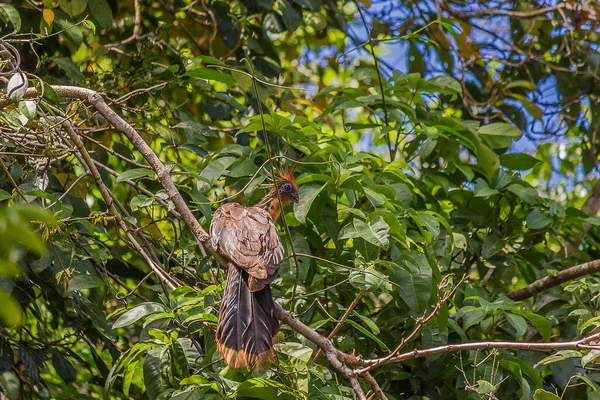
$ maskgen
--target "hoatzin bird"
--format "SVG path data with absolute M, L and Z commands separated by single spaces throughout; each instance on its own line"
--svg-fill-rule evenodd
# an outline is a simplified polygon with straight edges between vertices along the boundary
M 254 207 L 248 207 L 235 203 L 226 204 L 217 209 L 213 217 L 210 228 L 211 244 L 216 251 L 228 259 L 229 263 L 225 289 L 220 308 L 216 335 L 217 347 L 222 359 L 232 368 L 247 368 L 254 371 L 266 370 L 274 360 L 275 355 L 273 345 L 277 338 L 279 327 L 274 310 L 274 302 L 269 284 L 276 279 L 284 254 L 275 223 L 281 214 L 282 207 L 299 200 L 298 191 L 292 170 L 281 170 L 272 184 L 264 185 L 271 189 Z

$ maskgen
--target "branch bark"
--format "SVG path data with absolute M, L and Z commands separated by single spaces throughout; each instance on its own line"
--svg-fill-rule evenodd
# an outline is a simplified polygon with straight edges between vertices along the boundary
M 539 351 L 593 349 L 600 350 L 600 346 L 588 344 L 600 338 L 600 333 L 596 333 L 575 341 L 561 342 L 538 343 L 524 342 L 495 342 L 491 341 L 455 344 L 451 344 L 424 349 L 417 349 L 397 355 L 393 358 L 385 361 L 384 364 L 388 364 L 445 353 L 464 351 L 488 349 L 505 349 Z M 368 365 L 379 363 L 379 359 L 373 359 L 369 360 L 363 360 L 364 363 Z
M 596 260 L 568 268 L 559 272 L 554 276 L 547 276 L 536 281 L 530 284 L 525 287 L 509 293 L 507 296 L 514 301 L 519 301 L 524 300 L 548 289 L 570 280 L 574 279 L 600 271 L 600 260 Z

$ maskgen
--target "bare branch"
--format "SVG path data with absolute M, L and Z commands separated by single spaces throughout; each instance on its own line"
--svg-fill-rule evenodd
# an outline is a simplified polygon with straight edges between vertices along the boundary
M 491 341 L 451 344 L 424 349 L 416 349 L 405 353 L 399 354 L 391 359 L 386 360 L 383 364 L 388 364 L 445 353 L 473 350 L 492 349 L 506 349 L 517 350 L 540 351 L 569 350 L 593 349 L 600 350 L 600 346 L 587 344 L 593 341 L 600 338 L 600 333 L 596 333 L 575 341 L 542 343 L 522 342 L 497 342 Z M 370 360 L 363 360 L 362 362 L 369 365 L 380 363 L 382 359 L 374 359 Z
M 368 372 L 367 372 L 363 374 L 363 375 L 367 381 L 371 384 L 376 395 L 382 400 L 387 400 L 387 398 L 383 391 L 373 376 Z
M 151 258 L 135 238 L 131 230 L 122 218 L 116 207 L 107 187 L 104 184 L 98 170 L 83 143 L 77 134 L 72 124 L 66 120 L 62 120 L 58 118 L 48 117 L 49 120 L 60 120 L 70 139 L 76 147 L 83 162 L 86 166 L 94 180 L 110 212 L 116 219 L 120 227 L 125 233 L 137 252 L 141 255 L 149 266 L 156 274 L 169 288 L 173 289 L 177 286 L 177 282 L 170 276 L 159 266 Z
M 547 276 L 536 281 L 530 284 L 525 287 L 509 293 L 507 296 L 514 301 L 519 301 L 524 300 L 557 285 L 583 276 L 592 274 L 600 271 L 600 260 L 595 260 L 589 262 L 565 269 L 552 276 Z

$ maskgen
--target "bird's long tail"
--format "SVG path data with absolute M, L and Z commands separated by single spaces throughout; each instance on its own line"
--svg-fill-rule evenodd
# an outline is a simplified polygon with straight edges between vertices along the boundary
M 233 265 L 229 265 L 226 285 L 220 309 L 216 334 L 217 348 L 225 362 L 232 368 L 247 368 L 251 370 L 258 371 L 267 369 L 274 359 L 275 355 L 273 344 L 276 340 L 279 328 L 279 324 L 275 316 L 274 303 L 269 284 L 259 291 L 251 292 L 248 286 L 248 273 Z

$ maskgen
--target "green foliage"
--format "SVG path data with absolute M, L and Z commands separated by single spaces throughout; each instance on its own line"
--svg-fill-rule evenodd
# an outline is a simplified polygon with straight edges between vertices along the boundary
M 76 0 L 42 2 L 43 9 L 29 7 L 24 0 L 0 6 L 0 22 L 22 32 L 32 32 L 41 45 L 32 53 L 29 42 L 4 40 L 20 54 L 22 75 L 7 62 L 0 65 L 8 80 L 1 105 L 0 236 L 0 318 L 0 385 L 9 398 L 140 398 L 157 399 L 244 398 L 354 398 L 350 384 L 324 357 L 314 360 L 318 348 L 287 326 L 281 326 L 277 365 L 263 374 L 229 369 L 219 359 L 214 338 L 224 273 L 202 250 L 174 211 L 172 199 L 138 149 L 89 104 L 57 95 L 50 85 L 73 84 L 103 92 L 111 107 L 135 128 L 165 164 L 176 186 L 205 229 L 215 208 L 229 200 L 255 204 L 265 192 L 262 186 L 273 166 L 296 163 L 301 202 L 284 211 L 280 232 L 287 256 L 273 285 L 274 298 L 305 324 L 327 336 L 360 293 L 361 298 L 332 340 L 338 349 L 367 358 L 385 357 L 438 305 L 438 286 L 448 275 L 455 284 L 464 273 L 469 277 L 402 351 L 480 340 L 544 342 L 573 339 L 597 329 L 600 281 L 591 275 L 551 289 L 528 301 L 514 302 L 505 295 L 531 282 L 598 256 L 597 220 L 581 212 L 574 197 L 561 198 L 542 184 L 555 166 L 552 143 L 539 146 L 535 156 L 510 150 L 524 126 L 461 111 L 461 103 L 474 100 L 463 84 L 448 73 L 433 77 L 414 60 L 409 75 L 395 70 L 385 74 L 369 53 L 346 62 L 319 53 L 326 47 L 350 57 L 348 24 L 356 24 L 356 7 L 368 7 L 369 1 L 269 0 L 182 2 L 139 2 L 137 21 L 134 1 Z M 372 373 L 389 398 L 580 398 L 597 390 L 600 377 L 594 369 L 598 350 L 579 349 L 548 354 L 505 349 L 453 352 L 382 366 Z M 466 47 L 466 24 L 433 17 L 430 30 L 405 37 L 413 57 L 418 46 L 456 38 Z M 84 165 L 54 117 L 62 114 L 72 119 L 113 201 L 108 205 L 89 167 Z M 148 258 L 185 284 L 172 291 L 151 274 Z M 560 159 L 560 168 L 574 176 L 580 164 L 571 153 Z M 529 81 L 513 80 L 503 88 L 514 94 Z M 26 89 L 44 87 L 44 97 L 26 99 Z M 123 226 L 139 235 L 140 247 L 133 245 Z M 390 28 L 373 22 L 373 39 Z M 114 204 L 123 221 L 108 212 Z M 592 234 L 580 238 L 589 223 Z M 45 208 L 49 215 L 23 204 Z

